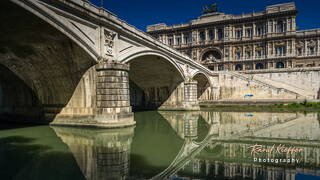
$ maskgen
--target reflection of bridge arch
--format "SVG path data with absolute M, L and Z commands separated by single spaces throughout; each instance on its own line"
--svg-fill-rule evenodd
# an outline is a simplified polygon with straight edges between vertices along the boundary
M 196 142 L 194 138 L 192 137 L 185 137 L 185 141 L 176 157 L 168 167 L 163 171 L 157 175 L 152 178 L 153 179 L 160 180 L 169 178 L 172 174 L 174 174 L 180 170 L 182 168 L 196 155 L 202 151 L 202 149 L 206 147 L 211 141 L 212 136 L 217 133 L 217 128 L 219 123 L 213 123 L 215 124 L 210 124 L 210 127 L 208 132 L 205 138 L 200 142 Z M 196 119 L 198 122 L 198 118 Z M 199 117 L 200 115 L 197 116 Z M 209 123 L 211 122 L 206 122 Z
M 206 121 L 212 123 L 209 131 L 207 135 L 204 140 L 198 143 L 191 139 L 186 139 L 180 151 L 177 155 L 173 162 L 169 165 L 167 169 L 152 178 L 155 179 L 167 179 L 178 172 L 180 170 L 187 164 L 199 153 L 206 147 L 211 143 L 211 148 L 213 148 L 217 145 L 219 145 L 221 140 L 224 141 L 229 140 L 233 141 L 237 141 L 241 138 L 252 137 L 254 134 L 263 132 L 264 130 L 279 126 L 280 125 L 295 123 L 292 121 L 297 120 L 298 116 L 294 116 L 283 120 L 279 122 L 278 121 L 270 123 L 260 125 L 253 129 L 249 128 L 245 130 L 230 134 L 220 139 L 219 136 L 214 135 L 220 135 L 219 128 L 220 124 L 218 119 L 210 119 Z M 265 142 L 267 140 L 262 138 L 261 143 Z M 284 144 L 287 142 L 279 140 Z M 218 118 L 218 115 L 213 117 Z M 295 141 L 290 141 L 293 142 Z

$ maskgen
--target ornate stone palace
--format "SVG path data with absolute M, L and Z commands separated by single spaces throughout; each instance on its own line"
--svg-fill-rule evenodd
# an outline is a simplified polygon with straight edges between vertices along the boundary
M 185 24 L 180 24 L 169 26 L 162 24 L 151 25 L 147 27 L 147 32 L 163 43 L 171 46 L 191 57 L 193 59 L 207 66 L 212 70 L 234 70 L 238 71 L 245 70 L 255 70 L 281 68 L 294 68 L 313 67 L 320 66 L 320 29 L 316 29 L 299 31 L 296 26 L 296 16 L 298 12 L 294 3 L 287 3 L 267 6 L 265 11 L 239 15 L 233 15 L 216 12 L 204 14 L 197 19 Z

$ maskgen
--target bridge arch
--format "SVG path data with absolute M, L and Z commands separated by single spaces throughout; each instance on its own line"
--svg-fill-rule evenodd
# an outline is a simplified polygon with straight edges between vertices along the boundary
M 37 115 L 39 119 L 44 117 L 48 112 L 49 121 L 68 104 L 73 103 L 79 106 L 90 102 L 79 98 L 73 102 L 70 102 L 72 97 L 76 95 L 80 95 L 84 98 L 86 93 L 83 89 L 75 92 L 76 88 L 83 82 L 82 77 L 91 70 L 90 68 L 96 64 L 96 57 L 76 41 L 74 37 L 63 32 L 58 28 L 53 25 L 39 16 L 44 16 L 42 6 L 38 12 L 31 10 L 29 6 L 37 1 L 17 1 L 11 0 L 16 3 L 9 1 L 1 1 L 0 21 L 4 22 L 0 26 L 0 33 L 1 37 L 0 48 L 0 65 L 5 68 L 0 68 L 0 73 L 8 71 L 12 74 L 11 79 L 21 79 L 11 84 L 18 88 L 23 88 L 22 92 L 31 92 L 20 94 L 18 99 L 25 99 L 32 103 L 27 103 L 16 101 L 16 104 L 2 104 L 4 109 L 10 106 L 14 109 L 20 108 L 24 113 L 20 115 Z M 11 96 L 7 99 L 14 99 L 15 95 L 7 91 L 2 91 L 3 96 Z M 3 83 L 1 88 L 6 89 L 10 84 Z M 13 111 L 7 112 L 7 114 L 18 115 Z M 46 18 L 52 20 L 51 16 L 48 13 Z M 91 72 L 91 76 L 86 78 L 94 78 Z M 34 4 L 33 8 L 39 7 Z M 30 3 L 24 6 L 23 3 Z M 40 113 L 42 114 L 35 114 L 32 112 Z
M 166 55 L 158 51 L 149 49 L 150 48 L 134 48 L 134 49 L 124 54 L 119 56 L 119 61 L 123 63 L 130 63 L 131 60 L 144 56 L 155 56 L 161 58 L 162 58 L 168 62 L 177 69 L 183 79 L 186 80 L 186 78 L 185 74 L 183 70 L 173 59 Z
M 176 104 L 179 100 L 182 89 L 180 88 L 185 80 L 185 76 L 182 70 L 176 62 L 167 56 L 163 54 L 156 51 L 145 49 L 147 48 L 139 48 L 131 51 L 125 55 L 120 56 L 120 62 L 130 64 L 129 79 L 130 77 L 130 96 L 131 104 L 134 110 L 157 109 L 174 104 Z
M 210 94 L 209 90 L 211 86 L 212 88 L 212 83 L 209 78 L 208 75 L 202 72 L 197 72 L 193 74 L 192 77 L 193 80 L 197 81 L 197 98 L 200 99 L 207 100 L 210 98 Z
M 30 1 L 10 0 L 13 2 L 39 18 L 53 27 L 62 33 L 74 42 L 90 55 L 95 61 L 98 61 L 99 53 L 96 49 L 94 44 L 96 43 L 93 39 L 87 36 L 85 32 L 84 32 L 79 28 L 81 25 L 80 26 L 76 25 L 76 22 L 69 21 L 64 18 L 64 16 L 68 16 L 67 14 L 63 16 L 58 15 L 58 13 L 54 11 L 54 8 L 49 8 L 46 6 L 41 4 L 36 1 Z M 93 23 L 89 25 L 94 29 L 97 29 L 99 26 Z M 56 5 L 51 5 L 54 6 Z

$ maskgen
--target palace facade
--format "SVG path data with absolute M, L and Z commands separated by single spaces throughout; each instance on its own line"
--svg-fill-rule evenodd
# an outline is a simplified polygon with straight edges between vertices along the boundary
M 297 10 L 294 3 L 287 3 L 267 6 L 265 11 L 239 15 L 233 15 L 216 12 L 203 15 L 188 23 L 169 26 L 162 24 L 151 25 L 146 28 L 148 33 L 163 43 L 172 47 L 191 57 L 192 59 L 205 65 L 212 70 L 232 70 L 241 71 L 283 68 L 294 68 L 315 67 L 320 66 L 320 29 L 305 30 L 301 31 L 297 30 L 296 21 Z

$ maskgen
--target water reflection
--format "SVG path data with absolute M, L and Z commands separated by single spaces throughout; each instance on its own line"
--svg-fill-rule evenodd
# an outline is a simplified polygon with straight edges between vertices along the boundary
M 213 112 L 209 111 L 191 112 L 142 112 L 135 115 L 137 127 L 133 128 L 106 130 L 80 128 L 52 127 L 57 135 L 69 148 L 76 160 L 78 165 L 87 180 L 100 179 L 173 179 L 177 178 L 190 179 L 211 179 L 215 178 L 222 179 L 299 179 L 300 176 L 305 178 L 304 174 L 315 176 L 320 176 L 320 135 L 319 114 L 315 113 L 305 114 L 296 113 L 232 112 Z M 257 144 L 266 149 L 279 145 L 292 146 L 303 149 L 300 153 L 278 153 L 274 151 L 268 153 L 252 154 L 250 147 Z M 277 163 L 269 161 L 263 163 L 263 159 L 299 159 L 299 163 Z M 255 157 L 262 160 L 261 162 L 255 161 Z
M 54 126 L 53 128 L 57 135 L 66 144 L 67 144 L 70 150 L 76 159 L 77 163 L 84 175 L 87 180 L 99 180 L 104 179 L 117 180 L 128 179 L 129 175 L 130 159 L 130 154 L 132 139 L 134 135 L 134 127 L 122 129 L 107 130 L 99 129 L 72 128 L 70 127 L 58 127 Z
M 208 131 L 212 134 L 210 143 L 206 142 L 205 148 L 194 157 L 189 155 L 189 159 L 180 169 L 180 171 L 169 174 L 164 178 L 183 177 L 234 179 L 242 178 L 251 179 L 294 179 L 302 174 L 306 174 L 316 176 L 320 176 L 320 141 L 319 114 L 279 113 L 241 113 L 223 112 L 219 113 L 215 112 L 200 112 L 201 116 L 208 122 L 218 122 L 214 131 Z M 263 148 L 271 149 L 273 145 L 277 146 L 281 144 L 288 147 L 292 146 L 303 149 L 301 153 L 295 153 L 291 154 L 274 152 L 268 153 L 263 153 L 252 155 L 250 146 L 257 144 L 261 144 Z M 272 159 L 293 159 L 300 159 L 300 163 L 283 163 L 267 162 Z M 254 162 L 254 158 L 261 159 L 262 162 Z

